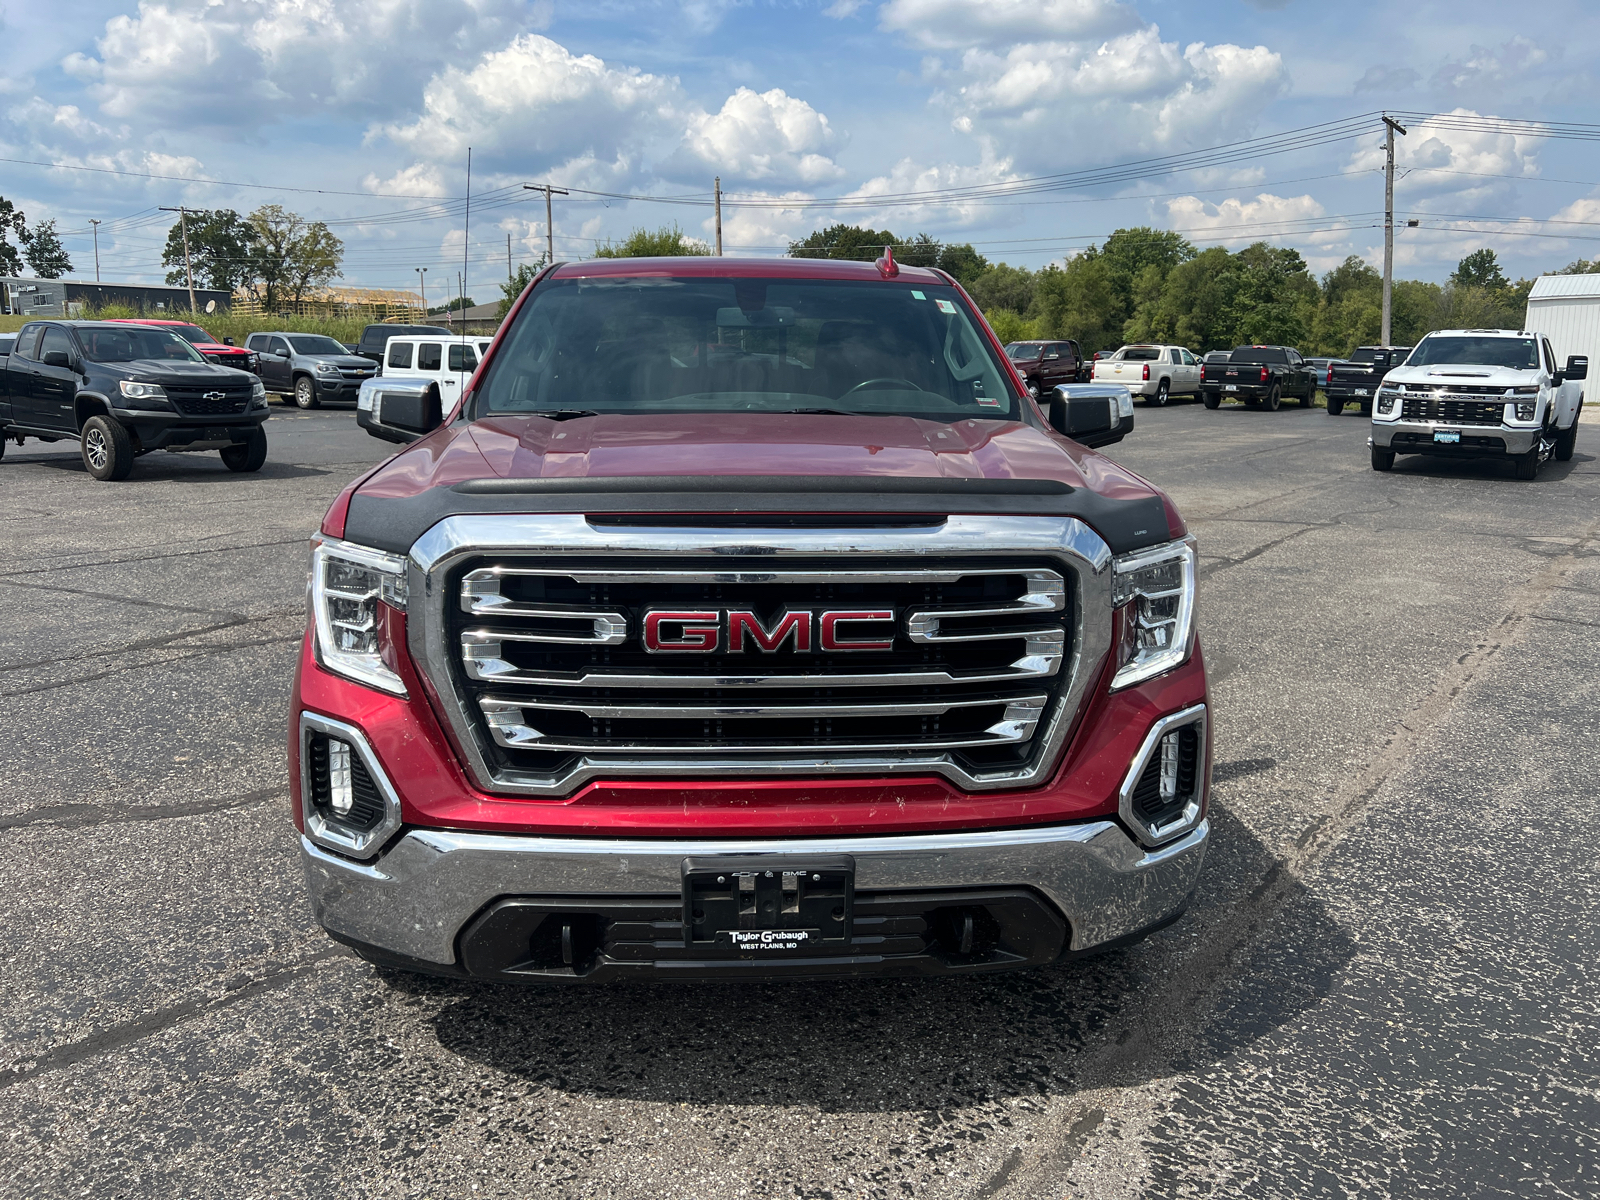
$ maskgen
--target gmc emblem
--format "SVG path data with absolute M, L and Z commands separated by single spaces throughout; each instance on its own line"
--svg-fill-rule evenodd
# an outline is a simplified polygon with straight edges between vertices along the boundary
M 819 612 L 788 610 L 779 615 L 769 629 L 754 612 L 739 610 L 712 610 L 698 611 L 650 610 L 644 616 L 643 641 L 647 652 L 714 653 L 722 649 L 725 630 L 727 651 L 737 653 L 753 648 L 764 653 L 775 653 L 789 641 L 795 653 L 887 651 L 892 648 L 893 638 L 851 637 L 846 626 L 861 623 L 893 621 L 893 610 L 834 610 Z

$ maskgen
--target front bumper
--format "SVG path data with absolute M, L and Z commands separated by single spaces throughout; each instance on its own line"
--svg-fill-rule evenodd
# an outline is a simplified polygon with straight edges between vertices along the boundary
M 319 400 L 356 402 L 363 380 L 317 375 L 312 377 L 316 394 Z
M 189 416 L 175 412 L 123 409 L 113 409 L 113 416 L 137 438 L 137 448 L 144 450 L 169 449 L 214 449 L 248 442 L 255 430 L 269 418 L 271 412 L 264 408 L 247 409 L 244 413 L 221 416 Z
M 1513 456 L 1527 453 L 1539 444 L 1540 428 L 1514 428 L 1506 426 L 1455 425 L 1400 420 L 1396 421 L 1372 422 L 1371 443 L 1376 448 L 1391 449 L 1396 453 L 1427 454 L 1468 457 Z M 1435 431 L 1459 432 L 1460 443 L 1439 443 L 1434 440 Z
M 413 829 L 405 833 L 379 858 L 363 865 L 328 852 L 302 836 L 302 856 L 315 917 L 331 935 L 377 958 L 442 974 L 594 982 L 623 977 L 655 979 L 754 975 L 903 975 L 1030 965 L 1134 938 L 1181 915 L 1193 893 L 1209 841 L 1209 822 L 1160 849 L 1145 850 L 1114 821 L 1102 820 L 1046 828 L 872 837 L 717 840 L 590 839 L 523 836 Z M 988 897 L 1030 898 L 1040 912 L 1062 920 L 1064 935 L 1035 944 L 1031 960 L 965 964 L 958 955 L 889 953 L 868 922 L 857 919 L 847 954 L 798 960 L 685 958 L 681 921 L 657 920 L 650 925 L 659 952 L 618 959 L 602 950 L 576 968 L 498 973 L 472 970 L 460 950 L 464 935 L 512 898 L 547 909 L 581 912 L 671 913 L 680 909 L 685 860 L 730 856 L 816 859 L 843 855 L 854 859 L 856 892 L 869 910 L 938 905 L 942 893 L 954 904 L 974 904 Z

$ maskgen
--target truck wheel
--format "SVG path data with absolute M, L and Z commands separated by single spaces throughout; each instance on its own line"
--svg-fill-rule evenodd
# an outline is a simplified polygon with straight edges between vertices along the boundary
M 1361 412 L 1363 416 L 1370 417 L 1372 410 L 1372 400 L 1368 400 L 1361 403 Z
M 265 462 L 267 455 L 267 439 L 263 429 L 258 426 L 252 433 L 249 441 L 244 444 L 227 447 L 220 452 L 222 460 L 230 471 L 242 473 L 257 472 Z
M 1281 393 L 1279 388 L 1275 383 L 1270 390 L 1262 405 L 1266 410 L 1274 412 L 1279 410 L 1281 405 Z
M 1314 403 L 1317 389 L 1313 387 L 1300 399 L 1300 407 L 1308 409 L 1314 407 Z
M 87 471 L 95 478 L 102 481 L 124 481 L 130 474 L 135 456 L 131 440 L 126 429 L 114 420 L 102 415 L 89 417 L 81 432 L 81 455 Z
M 1540 447 L 1536 445 L 1533 449 L 1515 458 L 1515 476 L 1518 480 L 1529 481 L 1534 480 L 1537 476 L 1541 467 L 1540 454 Z
M 1395 452 L 1374 446 L 1371 450 L 1371 464 L 1374 471 L 1387 472 L 1391 470 L 1396 456 Z
M 1568 429 L 1559 432 L 1555 440 L 1554 457 L 1557 461 L 1565 462 L 1570 461 L 1574 454 L 1578 429 L 1578 422 L 1576 414 L 1572 424 Z
M 295 404 L 302 410 L 311 409 L 320 407 L 320 402 L 316 394 L 314 383 L 309 376 L 300 376 L 294 382 L 294 396 Z
M 1343 401 L 1329 397 L 1327 401 L 1327 412 L 1329 416 L 1337 417 L 1342 414 L 1343 405 Z
M 1220 405 L 1220 393 L 1207 392 L 1202 394 L 1202 402 L 1207 409 L 1217 409 Z
M 1162 379 L 1158 384 L 1157 390 L 1147 403 L 1152 407 L 1163 407 L 1169 402 L 1169 380 Z

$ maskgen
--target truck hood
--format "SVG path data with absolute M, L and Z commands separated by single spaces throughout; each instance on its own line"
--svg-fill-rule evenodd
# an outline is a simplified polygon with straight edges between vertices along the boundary
M 1442 364 L 1430 366 L 1393 368 L 1385 375 L 1385 383 L 1439 387 L 1460 386 L 1506 388 L 1535 385 L 1539 380 L 1540 373 L 1537 369 L 1519 370 L 1498 366 L 1478 366 L 1466 364 Z
M 370 369 L 373 365 L 373 360 L 352 354 L 295 354 L 296 359 L 311 363 L 329 363 L 343 368 L 356 369 Z
M 185 361 L 152 359 L 123 362 L 97 363 L 96 366 L 132 380 L 157 383 L 188 383 L 203 384 L 208 382 L 237 381 L 240 370 L 207 362 L 198 363 Z
M 1019 422 L 974 420 L 946 423 L 905 417 L 708 413 L 704 414 L 610 415 L 569 420 L 504 416 L 448 425 L 407 448 L 367 478 L 350 498 L 351 539 L 401 551 L 438 517 L 464 511 L 791 511 L 992 511 L 1079 515 L 1120 552 L 1131 541 L 1151 545 L 1173 536 L 1164 495 L 1145 480 L 1102 455 Z

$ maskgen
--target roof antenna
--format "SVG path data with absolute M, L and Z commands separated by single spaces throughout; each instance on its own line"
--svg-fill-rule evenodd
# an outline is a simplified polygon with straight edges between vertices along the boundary
M 884 278 L 895 278 L 899 273 L 899 267 L 892 256 L 892 246 L 885 245 L 883 256 L 877 259 L 875 264 Z

